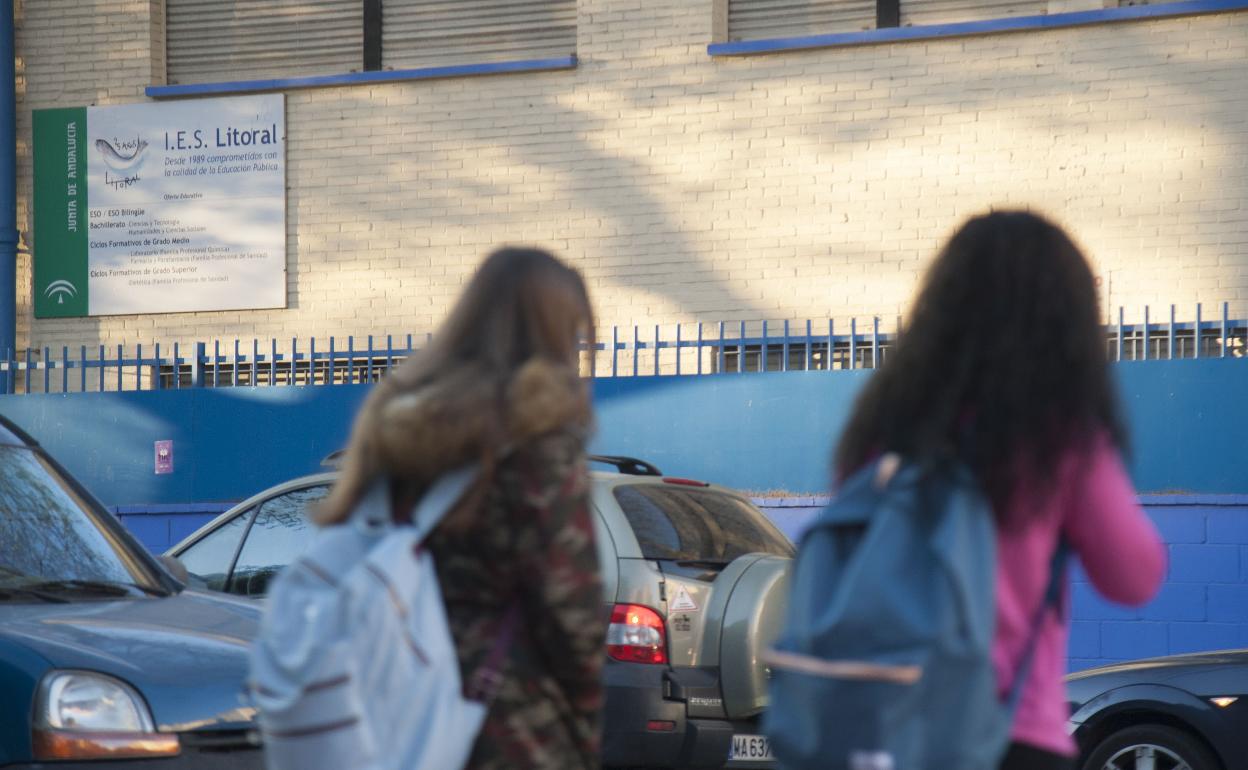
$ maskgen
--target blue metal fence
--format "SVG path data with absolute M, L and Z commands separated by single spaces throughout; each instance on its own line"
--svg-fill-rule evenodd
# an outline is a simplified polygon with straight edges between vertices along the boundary
M 29 348 L 0 360 L 0 380 L 7 381 L 7 393 L 55 393 L 250 386 L 332 385 L 375 382 L 427 343 L 430 335 L 388 335 L 366 337 L 248 340 L 184 343 Z M 589 376 L 604 377 L 791 371 L 873 369 L 883 362 L 900 335 L 900 321 L 884 331 L 877 316 L 862 324 L 856 319 L 840 325 L 832 320 L 797 322 L 743 321 L 622 327 L 614 326 L 594 345 L 583 348 L 583 369 Z M 1112 361 L 1248 356 L 1248 320 L 1230 319 L 1226 303 L 1218 319 L 1204 319 L 1201 305 L 1196 306 L 1195 321 L 1178 322 L 1172 305 L 1167 320 L 1155 321 L 1146 307 L 1141 323 L 1125 323 L 1125 310 L 1118 310 L 1117 322 L 1105 327 L 1107 354 Z

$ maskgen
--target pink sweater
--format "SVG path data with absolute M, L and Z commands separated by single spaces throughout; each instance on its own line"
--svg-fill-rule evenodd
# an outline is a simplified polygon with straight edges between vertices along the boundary
M 1159 588 L 1166 569 L 1166 549 L 1151 522 L 1137 504 L 1135 494 L 1117 451 L 1106 438 L 1100 437 L 1089 451 L 1070 451 L 1062 458 L 1050 495 L 1020 489 L 1010 505 L 1030 524 L 1012 531 L 1003 527 L 998 536 L 997 626 L 992 657 L 1003 696 L 1022 656 L 1034 615 L 1047 586 L 1049 562 L 1060 532 L 1078 557 L 1095 588 L 1110 601 L 1135 605 L 1148 601 Z M 1062 680 L 1066 669 L 1067 623 L 1050 611 L 1041 630 L 1029 676 L 1023 688 L 1012 732 L 1012 740 L 1064 755 L 1075 755 L 1076 747 L 1066 730 L 1068 707 Z

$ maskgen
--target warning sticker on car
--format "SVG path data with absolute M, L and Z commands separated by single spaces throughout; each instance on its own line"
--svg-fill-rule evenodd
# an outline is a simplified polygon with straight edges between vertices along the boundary
M 676 612 L 683 612 L 694 611 L 699 608 L 688 591 L 685 586 L 681 585 L 678 588 L 669 606 L 669 611 Z

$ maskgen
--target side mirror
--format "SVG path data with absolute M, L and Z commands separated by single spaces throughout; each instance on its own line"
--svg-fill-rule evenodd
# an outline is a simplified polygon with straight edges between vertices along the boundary
M 160 555 L 156 558 L 174 578 L 184 585 L 190 584 L 190 575 L 185 565 L 177 558 L 166 555 Z

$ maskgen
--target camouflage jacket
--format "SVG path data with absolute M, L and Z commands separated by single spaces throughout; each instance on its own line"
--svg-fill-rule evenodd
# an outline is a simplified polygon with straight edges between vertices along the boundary
M 501 461 L 480 504 L 467 511 L 469 523 L 461 527 L 443 526 L 433 534 L 426 545 L 434 556 L 465 683 L 482 664 L 498 636 L 507 609 L 518 602 L 520 619 L 502 669 L 503 684 L 491 707 L 468 766 L 478 770 L 518 770 L 524 768 L 589 768 L 598 766 L 606 617 L 589 504 L 589 480 L 580 433 L 559 430 L 533 439 Z

